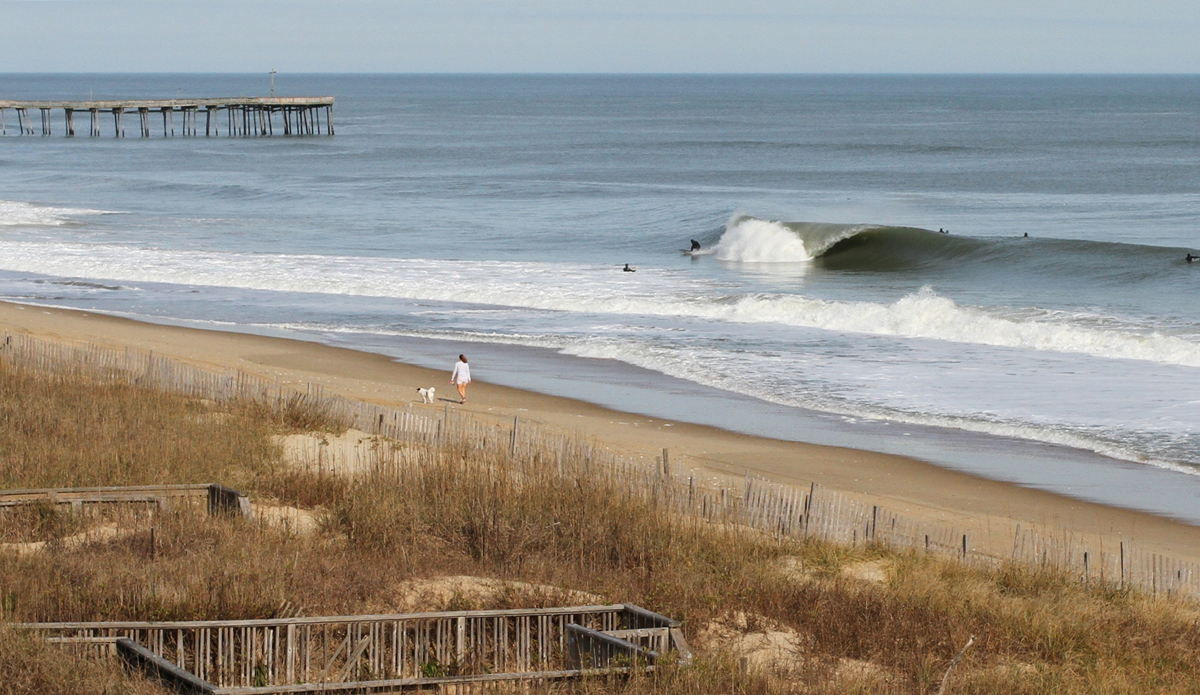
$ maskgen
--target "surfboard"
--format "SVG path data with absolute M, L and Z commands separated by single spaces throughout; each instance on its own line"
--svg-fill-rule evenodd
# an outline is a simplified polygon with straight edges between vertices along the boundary
M 691 256 L 695 256 L 700 254 L 701 250 L 681 249 L 680 248 L 680 252 L 685 255 Z

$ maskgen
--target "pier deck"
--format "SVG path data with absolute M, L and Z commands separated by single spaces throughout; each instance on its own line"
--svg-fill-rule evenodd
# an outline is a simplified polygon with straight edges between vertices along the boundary
M 205 136 L 220 136 L 221 124 L 220 111 L 224 111 L 225 130 L 227 136 L 274 136 L 274 114 L 281 114 L 284 135 L 322 135 L 322 111 L 324 115 L 324 134 L 334 135 L 332 115 L 334 97 L 248 97 L 146 100 L 30 101 L 0 100 L 0 134 L 9 135 L 3 113 L 8 109 L 16 110 L 18 135 L 39 135 L 28 112 L 40 110 L 40 136 L 53 135 L 52 110 L 63 110 L 64 134 L 68 137 L 75 136 L 74 112 L 86 112 L 90 115 L 89 136 L 101 136 L 101 114 L 111 115 L 114 137 L 125 137 L 125 114 L 138 115 L 136 131 L 141 137 L 152 137 L 151 112 L 162 116 L 162 137 L 176 136 L 175 113 L 181 114 L 181 122 L 178 134 L 184 136 L 198 136 L 198 114 L 205 112 Z

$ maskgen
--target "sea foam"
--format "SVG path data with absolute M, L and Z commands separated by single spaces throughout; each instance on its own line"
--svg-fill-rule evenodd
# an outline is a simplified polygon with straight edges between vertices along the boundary
M 315 324 L 279 324 L 271 328 L 338 334 L 390 335 L 430 339 L 527 346 L 554 350 L 562 354 L 593 359 L 613 360 L 710 387 L 789 407 L 796 407 L 854 418 L 922 426 L 947 428 L 1058 445 L 1192 475 L 1200 475 L 1199 467 L 1173 460 L 1178 454 L 1170 441 L 1158 441 L 1139 432 L 1118 427 L 1094 428 L 1068 422 L 1028 422 L 1016 417 L 985 413 L 924 412 L 904 408 L 900 404 L 834 397 L 790 384 L 781 389 L 765 384 L 763 377 L 780 364 L 774 356 L 756 360 L 742 353 L 655 344 L 620 336 L 588 337 L 501 331 L 396 330 L 379 327 Z
M 41 227 L 63 226 L 72 223 L 75 217 L 111 214 L 118 214 L 112 211 L 79 208 L 43 206 L 25 202 L 0 200 L 0 227 L 36 226 Z
M 756 263 L 802 263 L 811 260 L 815 255 L 808 250 L 802 238 L 781 223 L 772 221 L 752 218 L 737 218 L 730 222 L 715 248 L 714 254 L 716 258 L 725 261 Z
M 819 223 L 788 223 L 735 214 L 729 221 L 724 232 L 714 248 L 714 256 L 722 261 L 748 263 L 804 263 L 820 256 L 840 242 L 866 231 L 884 228 L 877 225 L 866 225 Z

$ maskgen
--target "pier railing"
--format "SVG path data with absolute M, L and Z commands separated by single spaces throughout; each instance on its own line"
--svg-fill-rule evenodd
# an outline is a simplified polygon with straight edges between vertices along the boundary
M 979 538 L 979 531 L 906 515 L 815 483 L 802 487 L 773 482 L 747 474 L 739 481 L 700 469 L 686 470 L 670 460 L 667 450 L 653 464 L 617 454 L 584 437 L 526 420 L 507 421 L 445 409 L 437 414 L 370 404 L 336 395 L 310 384 L 301 388 L 239 371 L 213 372 L 151 353 L 48 342 L 21 335 L 7 335 L 0 347 L 0 359 L 13 365 L 59 373 L 78 373 L 101 379 L 110 378 L 218 402 L 249 398 L 281 411 L 291 407 L 317 408 L 345 425 L 373 435 L 349 451 L 336 451 L 315 443 L 294 462 L 315 472 L 344 475 L 403 475 L 414 462 L 406 453 L 414 446 L 484 448 L 504 454 L 516 465 L 535 466 L 539 474 L 603 476 L 686 518 L 794 538 L 812 538 L 847 544 L 876 543 L 990 563 L 1008 561 L 1070 573 L 1083 582 L 1105 582 L 1155 593 L 1200 596 L 1200 565 L 1138 548 L 1127 538 L 1104 546 L 1054 529 L 1017 528 L 1006 538 Z
M 145 653 L 137 657 L 151 666 L 167 665 L 193 676 L 216 693 L 264 693 L 398 690 L 404 687 L 503 680 L 548 680 L 573 677 L 610 668 L 651 667 L 668 651 L 683 660 L 692 658 L 677 621 L 630 604 L 526 609 L 216 621 L 33 623 L 14 625 L 40 634 L 45 638 L 98 655 L 115 653 L 116 646 L 105 652 L 107 644 L 123 638 L 140 645 Z
M 283 135 L 305 135 L 334 134 L 332 111 L 335 99 L 331 96 L 314 97 L 246 97 L 146 100 L 30 101 L 0 100 L 0 134 L 9 135 L 4 110 L 11 109 L 16 113 L 16 134 L 51 136 L 54 130 L 52 111 L 63 111 L 63 133 L 68 137 L 76 136 L 75 113 L 88 114 L 88 136 L 101 136 L 102 122 L 111 118 L 113 137 L 126 137 L 126 116 L 136 116 L 134 132 L 142 137 L 150 137 L 159 130 L 154 122 L 161 118 L 163 137 L 199 135 L 199 115 L 204 114 L 205 137 L 220 135 L 223 111 L 226 136 L 274 136 L 275 118 L 278 114 Z M 40 120 L 36 128 L 31 111 L 39 111 Z M 175 115 L 180 117 L 179 130 L 175 124 Z

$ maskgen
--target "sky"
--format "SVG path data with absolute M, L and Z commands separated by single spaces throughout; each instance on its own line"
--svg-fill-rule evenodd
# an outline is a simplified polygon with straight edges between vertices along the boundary
M 565 0 L 191 0 L 0 0 L 0 72 L 253 72 L 520 73 L 1200 73 L 1200 3 L 1196 0 L 1020 0 L 972 2 L 968 0 Z

